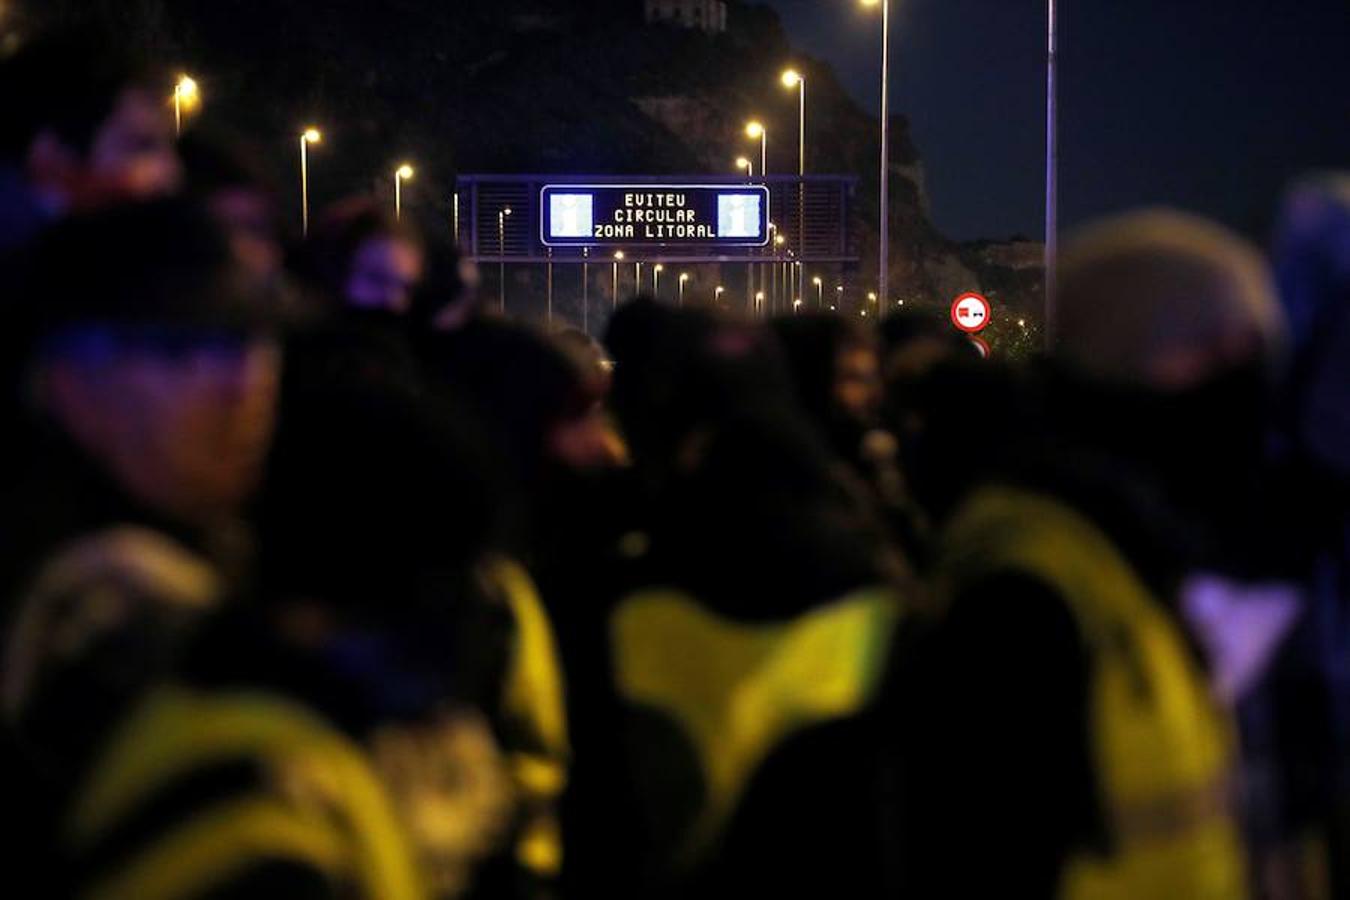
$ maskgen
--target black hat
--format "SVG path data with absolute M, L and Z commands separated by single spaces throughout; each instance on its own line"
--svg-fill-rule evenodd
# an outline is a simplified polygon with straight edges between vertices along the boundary
M 221 330 L 244 332 L 269 330 L 281 324 L 282 300 L 248 275 L 234 260 L 225 234 L 200 205 L 181 199 L 163 199 L 116 208 L 59 222 L 35 244 L 24 265 L 19 296 L 23 315 L 32 337 L 41 338 L 79 326 Z

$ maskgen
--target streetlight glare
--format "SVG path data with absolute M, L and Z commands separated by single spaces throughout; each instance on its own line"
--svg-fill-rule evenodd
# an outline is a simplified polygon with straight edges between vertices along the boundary
M 197 82 L 188 75 L 182 75 L 176 85 L 176 90 L 181 101 L 185 104 L 192 104 L 199 98 L 199 90 Z
M 765 132 L 764 126 L 759 121 L 752 121 L 746 124 L 746 135 L 753 139 L 757 139 L 763 136 Z
M 823 283 L 821 277 L 813 277 L 813 284 L 818 286 Z
M 654 268 L 654 272 L 663 272 L 665 267 L 661 264 L 657 264 Z
M 869 7 L 874 7 L 879 5 L 880 0 L 860 0 L 862 6 Z
M 512 209 L 508 207 L 503 209 L 503 214 L 506 216 L 510 216 L 512 213 Z
M 784 71 L 781 77 L 781 81 L 785 87 L 790 88 L 797 87 L 799 83 L 803 80 L 802 76 L 795 70 L 789 69 Z
M 623 251 L 620 250 L 615 252 L 614 257 L 617 260 L 622 260 L 626 257 Z
M 743 157 L 738 157 L 735 162 L 735 165 L 739 168 L 745 168 L 749 166 L 750 162 L 747 158 Z
M 316 144 L 322 142 L 322 133 L 316 128 L 310 127 L 303 132 L 302 137 L 305 142 L 312 144 Z
M 415 171 L 411 165 L 404 163 L 396 171 L 397 177 L 402 180 L 409 180 L 414 177 Z
M 687 281 L 691 276 L 687 273 L 681 273 L 679 277 L 681 281 Z

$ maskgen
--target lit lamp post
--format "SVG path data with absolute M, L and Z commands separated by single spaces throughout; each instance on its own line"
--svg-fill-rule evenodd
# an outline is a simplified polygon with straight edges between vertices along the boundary
M 889 14 L 890 0 L 859 0 L 863 5 L 869 7 L 880 6 L 882 11 L 881 119 L 880 180 L 880 245 L 879 249 L 880 263 L 879 293 L 883 297 L 888 297 L 888 224 L 889 212 L 888 195 L 889 169 L 888 146 L 888 112 Z
M 396 219 L 401 221 L 401 202 L 402 186 L 403 182 L 410 180 L 414 177 L 415 171 L 410 164 L 404 163 L 397 168 L 395 172 L 395 193 Z
M 299 136 L 300 148 L 301 182 L 302 192 L 302 234 L 307 236 L 309 216 L 308 176 L 308 147 L 312 144 L 319 144 L 322 140 L 322 134 L 317 128 L 309 127 Z
M 798 87 L 799 99 L 799 170 L 798 199 L 798 252 L 802 252 L 804 228 L 804 188 L 806 117 L 805 96 L 805 78 L 797 71 L 788 68 L 781 76 L 782 84 L 787 88 Z
M 745 169 L 747 179 L 753 179 L 753 162 L 745 157 L 738 157 L 735 164 L 738 169 Z
M 836 303 L 831 306 L 831 309 L 837 311 L 839 305 L 842 305 L 843 299 L 844 285 L 836 285 L 837 298 Z
M 878 303 L 878 295 L 874 292 L 869 292 L 867 296 L 869 303 L 875 310 L 878 317 L 881 315 L 880 309 Z
M 823 309 L 823 280 L 818 276 L 813 278 L 813 284 L 817 287 L 818 301 L 817 306 L 818 310 Z
M 719 285 L 715 287 L 714 294 L 714 306 L 717 306 L 720 302 L 721 295 L 725 292 L 725 288 Z
M 613 308 L 617 310 L 617 304 L 619 297 L 618 274 L 618 265 L 625 257 L 623 250 L 619 250 L 614 253 L 614 258 L 612 278 L 613 290 Z
M 658 263 L 653 268 L 653 294 L 654 298 L 659 299 L 659 279 L 660 273 L 664 271 L 664 266 Z
M 763 306 L 765 297 L 764 292 L 760 291 L 755 293 L 755 311 L 762 314 Z
M 508 207 L 498 211 L 499 239 L 499 309 L 504 315 L 505 309 L 505 283 L 504 239 L 505 219 L 512 214 L 512 209 Z
M 753 120 L 747 123 L 745 130 L 747 137 L 759 140 L 761 145 L 761 158 L 760 175 L 762 179 L 767 173 L 767 131 L 760 122 Z
M 678 281 L 679 288 L 678 293 L 678 304 L 681 308 L 683 304 L 686 283 L 690 277 L 688 273 L 680 273 Z
M 195 80 L 184 73 L 175 84 L 174 93 L 174 99 L 176 134 L 182 135 L 183 117 L 185 111 L 189 111 L 198 104 L 200 97 L 198 86 Z

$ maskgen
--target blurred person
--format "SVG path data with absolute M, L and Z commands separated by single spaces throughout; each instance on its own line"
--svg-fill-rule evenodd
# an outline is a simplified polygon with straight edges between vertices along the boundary
M 405 316 L 412 310 L 416 289 L 427 273 L 424 241 L 413 226 L 395 220 L 380 208 L 373 199 L 358 196 L 334 205 L 318 216 L 303 250 L 300 271 L 311 278 L 338 306 L 372 320 Z
M 276 191 L 254 150 L 234 137 L 195 127 L 180 140 L 178 149 L 184 165 L 186 194 L 197 199 L 209 210 L 229 236 L 231 246 L 238 261 L 264 284 L 275 284 L 281 276 L 285 261 L 283 230 L 278 214 Z
M 113 37 L 92 30 L 72 29 L 37 35 L 0 63 L 0 107 L 6 111 L 0 127 L 0 252 L 22 246 L 53 219 L 125 200 L 165 194 L 178 188 L 182 168 L 174 148 L 173 125 L 163 103 L 164 87 L 159 73 L 124 50 Z
M 833 314 L 817 313 L 779 318 L 770 324 L 782 348 L 799 405 L 853 475 L 866 485 L 903 551 L 916 560 L 923 554 L 923 523 L 903 479 L 896 435 L 884 427 L 880 415 L 884 400 L 882 344 L 876 331 L 867 324 Z
M 1259 872 L 1269 896 L 1346 896 L 1350 891 L 1350 678 L 1344 661 L 1350 657 L 1346 541 L 1350 503 L 1350 426 L 1345 403 L 1350 383 L 1350 179 L 1342 172 L 1302 178 L 1286 194 L 1275 235 L 1273 255 L 1280 295 L 1290 323 L 1290 358 L 1279 390 L 1278 416 L 1274 424 L 1275 466 L 1268 516 L 1278 527 L 1273 555 L 1276 570 L 1305 586 L 1306 606 L 1261 689 L 1241 707 L 1245 756 L 1263 817 L 1252 825 L 1262 854 Z
M 620 540 L 625 563 L 594 646 L 610 675 L 608 707 L 598 702 L 587 733 L 577 733 L 577 801 L 588 805 L 572 822 L 580 844 L 572 889 L 585 896 L 625 886 L 645 896 L 882 895 L 887 881 L 882 801 L 887 778 L 872 719 L 900 610 L 898 566 L 869 512 L 797 409 L 776 346 L 763 329 L 690 310 L 674 311 L 641 299 L 618 311 L 606 339 L 614 360 L 614 408 L 630 445 L 641 504 L 634 528 Z
M 897 682 L 900 761 L 901 871 L 907 896 L 1157 897 L 1222 898 L 1248 896 L 1247 863 L 1232 791 L 1236 760 L 1232 724 L 1207 670 L 1214 659 L 1186 629 L 1183 613 L 1183 580 L 1198 567 L 1228 562 L 1247 535 L 1261 455 L 1264 391 L 1280 347 L 1282 323 L 1265 266 L 1254 249 L 1216 225 L 1174 212 L 1144 212 L 1101 223 L 1065 250 L 1058 275 L 1061 313 L 1054 365 L 1040 377 L 1003 388 L 1036 417 L 1024 424 L 996 414 L 987 430 L 968 416 L 945 434 L 935 416 L 925 422 L 923 461 L 911 474 L 917 486 L 931 470 L 943 483 L 929 501 L 941 525 L 931 615 L 916 631 Z M 969 377 L 959 397 L 982 396 L 992 412 L 1005 404 Z M 960 450 L 964 471 L 953 471 L 946 449 Z M 979 847 L 980 866 L 970 866 L 969 847 Z
M 21 430 L 13 434 L 3 488 L 7 508 L 0 573 L 3 596 L 3 739 L 8 796 L 36 846 L 26 862 L 53 865 L 44 883 L 58 884 L 53 829 L 98 743 L 173 660 L 201 617 L 239 590 L 248 569 L 249 541 L 241 510 L 259 482 L 273 427 L 279 363 L 269 299 L 235 266 L 224 237 L 199 209 L 182 201 L 164 200 L 69 219 L 38 240 L 28 257 L 14 326 L 30 338 L 25 361 L 27 403 Z
M 874 333 L 864 325 L 835 315 L 812 314 L 777 319 L 772 322 L 773 331 L 781 344 L 798 400 L 841 457 L 856 466 L 863 455 L 864 435 L 876 426 L 882 395 L 882 388 L 878 341 Z
M 510 600 L 497 595 L 499 579 L 525 577 L 498 557 L 495 469 L 472 420 L 431 396 L 379 381 L 344 381 L 314 388 L 292 406 L 280 429 L 259 511 L 261 551 L 258 600 L 224 611 L 195 642 L 173 685 L 216 704 L 244 697 L 281 706 L 268 728 L 282 727 L 289 704 L 339 732 L 365 759 L 386 809 L 372 811 L 390 847 L 406 847 L 406 874 L 419 897 L 524 896 L 515 842 L 535 820 L 516 784 L 508 749 L 519 749 L 518 730 L 531 727 L 515 719 L 507 697 L 523 664 L 515 658 L 532 651 L 512 631 Z M 213 802 L 285 789 L 287 783 L 265 777 L 224 781 L 204 797 L 188 793 L 179 805 L 165 808 L 152 837 L 177 834 L 189 841 L 197 823 L 217 813 Z M 222 757 L 166 767 L 162 792 L 181 797 L 174 785 L 199 782 L 222 767 L 248 762 L 255 748 L 225 746 Z M 291 860 L 321 881 L 349 866 L 360 875 L 360 858 L 324 860 Z M 347 876 L 319 896 L 383 897 L 377 886 Z M 113 825 L 129 831 L 116 845 L 142 851 L 146 829 L 134 816 Z M 194 872 L 205 889 L 244 888 L 204 867 Z M 255 836 L 260 861 L 272 847 L 264 831 Z M 286 882 L 248 884 L 277 897 Z M 117 859 L 133 874 L 136 851 Z

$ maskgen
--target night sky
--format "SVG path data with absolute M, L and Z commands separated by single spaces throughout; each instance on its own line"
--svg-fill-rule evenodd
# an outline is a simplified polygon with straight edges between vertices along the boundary
M 1258 237 L 1266 231 L 1281 184 L 1307 168 L 1350 167 L 1350 0 L 1060 0 L 1061 221 L 1066 227 L 1100 214 L 1143 204 L 1171 204 L 1213 215 Z M 1043 229 L 1045 0 L 892 0 L 892 110 L 909 116 L 926 166 L 934 218 L 941 229 L 954 238 L 1039 236 Z M 879 103 L 880 17 L 852 0 L 765 0 L 780 11 L 795 46 L 832 63 L 851 92 L 871 109 Z

